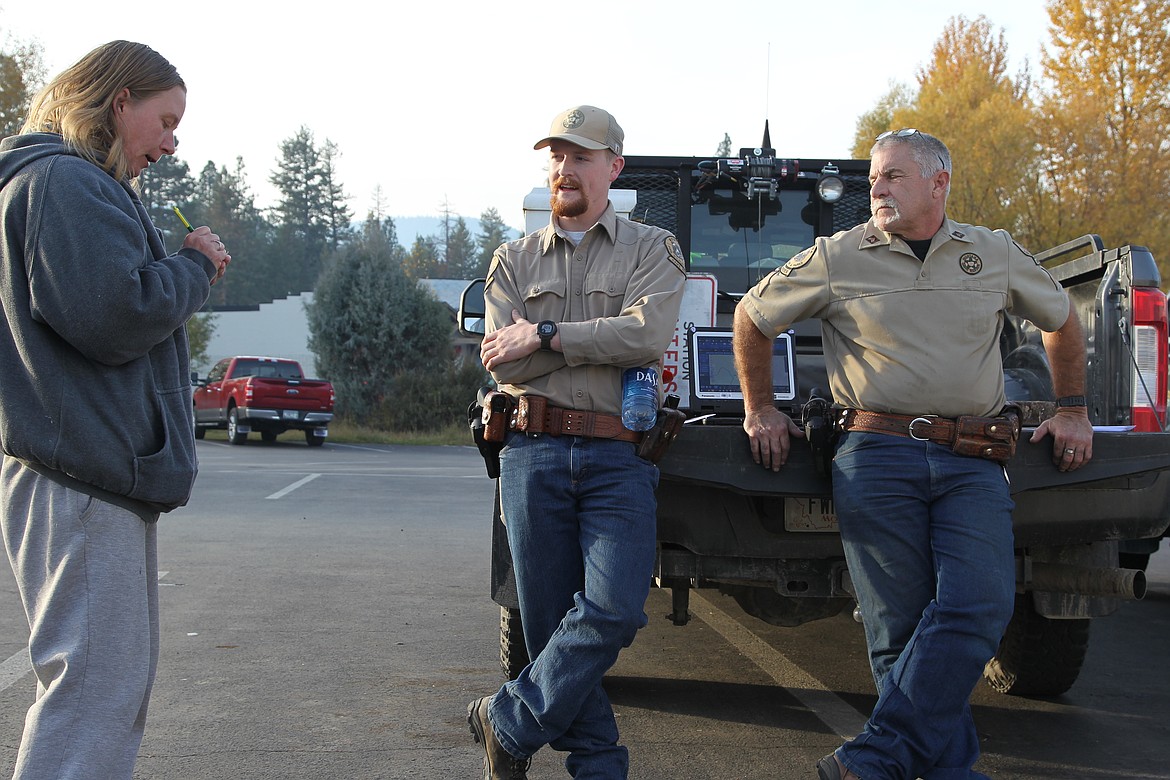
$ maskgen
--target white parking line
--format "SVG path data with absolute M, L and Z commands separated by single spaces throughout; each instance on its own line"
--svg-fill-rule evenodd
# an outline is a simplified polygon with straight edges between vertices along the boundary
M 704 610 L 695 614 L 799 701 L 807 709 L 843 739 L 850 739 L 862 730 L 866 719 L 861 713 L 831 691 L 826 690 L 822 683 L 788 658 L 744 627 L 716 605 L 699 594 L 698 590 L 692 590 L 690 599 L 700 603 Z
M 266 499 L 272 500 L 281 498 L 302 486 L 321 476 L 321 473 L 313 473 L 295 482 L 281 490 L 266 497 Z
M 14 684 L 32 670 L 27 648 L 0 663 L 0 691 L 3 691 Z

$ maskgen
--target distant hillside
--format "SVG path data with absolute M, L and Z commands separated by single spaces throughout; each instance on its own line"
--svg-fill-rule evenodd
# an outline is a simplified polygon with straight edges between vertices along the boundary
M 441 234 L 443 220 L 439 217 L 420 216 L 408 217 L 393 216 L 393 220 L 396 228 L 399 243 L 409 251 L 418 235 L 432 236 Z M 473 237 L 479 236 L 480 231 L 480 219 L 471 217 L 462 217 Z M 513 227 L 513 237 L 519 236 L 522 231 Z

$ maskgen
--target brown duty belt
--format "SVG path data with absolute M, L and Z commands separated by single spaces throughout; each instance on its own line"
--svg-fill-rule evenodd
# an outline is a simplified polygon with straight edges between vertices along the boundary
M 999 416 L 993 417 L 962 416 L 954 419 L 938 417 L 879 413 L 856 409 L 843 409 L 838 418 L 837 425 L 840 430 L 880 433 L 906 437 L 921 441 L 928 441 L 948 447 L 957 454 L 1004 462 L 1010 459 L 1014 453 L 1020 430 L 1020 418 L 1017 411 L 1010 408 Z
M 542 396 L 525 395 L 518 398 L 509 425 L 511 429 L 532 434 L 542 433 L 553 436 L 567 435 L 609 439 L 639 444 L 643 437 L 643 433 L 629 430 L 623 425 L 620 416 L 588 411 L 567 409 L 555 406 Z

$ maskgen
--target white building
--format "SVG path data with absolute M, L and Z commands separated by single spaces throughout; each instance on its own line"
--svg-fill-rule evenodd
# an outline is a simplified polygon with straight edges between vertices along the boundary
M 215 311 L 215 330 L 211 337 L 207 349 L 209 364 L 191 366 L 202 376 L 220 359 L 237 355 L 247 355 L 290 358 L 300 362 L 307 378 L 317 378 L 315 359 L 308 347 L 309 332 L 305 304 L 313 301 L 312 291 L 263 304 L 254 310 Z M 421 281 L 451 310 L 453 323 L 458 310 L 460 294 L 469 282 L 461 280 L 440 279 Z M 457 342 L 464 351 L 471 351 L 459 338 Z M 474 353 L 478 356 L 477 344 Z

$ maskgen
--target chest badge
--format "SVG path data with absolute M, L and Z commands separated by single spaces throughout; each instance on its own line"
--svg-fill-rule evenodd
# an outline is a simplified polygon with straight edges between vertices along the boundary
M 959 265 L 962 271 L 969 275 L 975 275 L 981 272 L 983 265 L 982 259 L 976 253 L 965 253 L 959 259 Z

